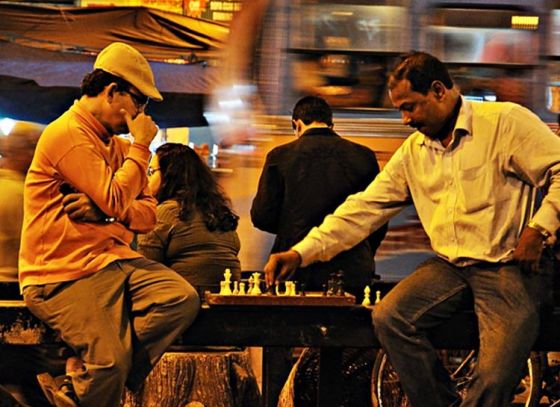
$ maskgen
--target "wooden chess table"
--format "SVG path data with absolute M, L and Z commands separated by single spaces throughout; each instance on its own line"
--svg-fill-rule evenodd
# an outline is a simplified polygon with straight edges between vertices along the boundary
M 372 323 L 371 308 L 358 305 L 337 306 L 333 305 L 308 306 L 299 304 L 257 304 L 258 299 L 251 304 L 203 305 L 195 322 L 178 340 L 177 345 L 198 346 L 250 346 L 263 347 L 263 391 L 264 407 L 276 406 L 280 390 L 288 374 L 277 356 L 287 347 L 320 347 L 320 364 L 318 396 L 318 407 L 339 407 L 342 347 L 379 347 Z M 0 344 L 21 346 L 53 343 L 59 340 L 57 336 L 31 314 L 22 300 L 0 301 Z M 476 318 L 471 311 L 458 314 L 432 331 L 430 336 L 436 348 L 471 349 L 476 347 L 478 334 Z M 560 351 L 560 307 L 556 307 L 545 319 L 541 325 L 541 331 L 533 350 Z M 384 290 L 380 283 L 375 286 Z
M 205 302 L 210 306 L 291 306 L 298 306 L 305 307 L 316 306 L 323 307 L 328 306 L 337 307 L 341 306 L 343 307 L 354 306 L 356 303 L 356 297 L 347 293 L 340 295 L 329 295 L 319 292 L 309 292 L 302 295 L 276 295 L 267 293 L 259 295 L 223 295 L 212 293 L 207 291 L 205 294 Z

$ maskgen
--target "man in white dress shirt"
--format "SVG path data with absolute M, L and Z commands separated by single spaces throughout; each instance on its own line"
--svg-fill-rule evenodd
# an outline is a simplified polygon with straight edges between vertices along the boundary
M 295 268 L 328 259 L 354 245 L 410 204 L 414 204 L 437 256 L 419 265 L 415 271 L 401 282 L 374 308 L 373 317 L 376 334 L 400 376 L 403 387 L 413 406 L 508 406 L 528 354 L 538 334 L 540 310 L 550 297 L 550 281 L 553 269 L 547 253 L 560 224 L 560 139 L 532 112 L 515 103 L 476 103 L 463 98 L 442 62 L 427 53 L 413 52 L 403 57 L 389 75 L 389 94 L 394 106 L 400 110 L 403 123 L 417 129 L 403 144 L 372 183 L 362 192 L 351 196 L 318 227 L 288 251 L 272 255 L 265 267 L 267 284 L 284 278 Z M 480 346 L 477 366 L 465 398 L 461 401 L 427 336 L 429 329 L 468 307 L 473 307 L 478 318 Z M 547 191 L 538 210 L 533 206 L 535 189 L 547 186 Z

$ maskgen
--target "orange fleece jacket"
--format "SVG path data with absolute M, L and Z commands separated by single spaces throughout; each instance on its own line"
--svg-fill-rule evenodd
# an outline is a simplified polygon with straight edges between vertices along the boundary
M 144 233 L 152 229 L 156 222 L 156 200 L 149 194 L 146 175 L 150 153 L 149 148 L 109 134 L 99 121 L 77 101 L 70 109 L 48 126 L 40 137 L 30 169 L 25 180 L 24 197 L 24 217 L 19 258 L 19 275 L 20 287 L 76 280 L 96 272 L 117 259 L 129 259 L 142 257 L 130 247 L 135 231 Z M 75 222 L 64 213 L 62 203 L 63 196 L 58 189 L 63 182 L 69 183 L 77 190 L 86 194 L 109 217 L 118 218 L 115 223 Z

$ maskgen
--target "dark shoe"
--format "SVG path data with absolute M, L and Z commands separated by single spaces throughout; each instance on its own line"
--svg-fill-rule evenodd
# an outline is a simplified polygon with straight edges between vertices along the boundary
M 74 390 L 70 376 L 65 376 L 65 375 L 54 378 L 48 373 L 43 373 L 36 376 L 42 390 L 51 405 L 57 407 L 75 407 L 79 406 L 79 400 Z

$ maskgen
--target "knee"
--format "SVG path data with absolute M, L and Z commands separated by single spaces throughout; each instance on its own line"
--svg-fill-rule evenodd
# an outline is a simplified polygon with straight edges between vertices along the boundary
M 395 324 L 398 318 L 397 317 L 398 313 L 391 304 L 380 302 L 374 306 L 372 313 L 372 319 L 374 327 L 376 331 L 382 333 L 387 331 L 391 329 Z
M 174 299 L 170 302 L 174 304 L 176 312 L 177 318 L 182 321 L 187 323 L 188 326 L 197 315 L 200 308 L 200 298 L 196 290 L 192 285 L 185 281 L 184 284 L 178 289 Z

